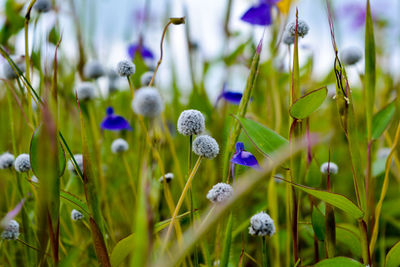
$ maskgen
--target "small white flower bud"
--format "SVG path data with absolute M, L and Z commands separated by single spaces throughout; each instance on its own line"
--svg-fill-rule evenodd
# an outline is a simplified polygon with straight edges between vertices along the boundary
M 233 189 L 231 185 L 224 183 L 219 183 L 215 185 L 209 191 L 207 195 L 207 199 L 214 203 L 220 203 L 225 201 L 230 198 L 233 194 Z
M 37 183 L 40 181 L 38 179 L 34 174 L 31 178 L 31 182 Z
M 298 34 L 298 36 L 303 37 L 307 34 L 309 30 L 309 26 L 308 25 L 305 21 L 301 20 L 298 20 L 297 30 Z M 296 28 L 296 22 L 293 22 L 289 24 L 288 23 L 287 30 L 290 35 L 291 36 L 295 36 Z
M 10 220 L 1 235 L 1 238 L 7 240 L 15 240 L 18 238 L 19 234 L 19 224 L 18 222 L 14 220 Z
M 163 182 L 163 178 L 165 177 L 167 183 L 168 183 L 173 180 L 174 176 L 173 173 L 166 173 L 164 177 L 162 175 L 159 179 L 160 184 L 161 183 Z
M 77 221 L 83 219 L 83 217 L 84 217 L 82 213 L 74 209 L 71 212 L 71 217 L 73 221 Z
M 143 86 L 148 86 L 151 81 L 154 74 L 154 72 L 153 71 L 150 71 L 143 73 L 140 79 L 142 87 Z
M 74 157 L 76 162 L 81 170 L 82 172 L 83 170 L 83 158 L 82 154 L 75 154 Z M 73 173 L 73 174 L 78 175 L 78 173 L 75 169 L 72 160 L 69 160 L 67 166 L 68 170 Z
M 342 60 L 345 65 L 352 65 L 357 63 L 362 57 L 362 52 L 359 48 L 355 47 L 351 47 L 344 49 L 341 54 L 341 56 Z
M 270 216 L 267 213 L 261 212 L 251 217 L 250 223 L 249 232 L 252 235 L 266 236 L 267 235 L 271 237 L 275 232 L 275 228 L 274 223 Z
M 33 8 L 37 10 L 38 12 L 45 13 L 51 10 L 52 6 L 51 1 L 49 0 L 37 0 L 34 5 Z
M 192 149 L 193 151 L 196 155 L 211 159 L 216 157 L 217 156 L 219 152 L 219 148 L 218 144 L 215 139 L 207 135 L 200 135 L 195 138 L 193 142 Z
M 338 171 L 338 165 L 332 162 L 326 162 L 322 164 L 320 168 L 321 173 L 326 174 L 328 174 L 328 170 L 330 175 L 331 174 L 336 175 Z M 328 169 L 329 167 L 329 171 Z
M 190 110 L 186 110 L 181 113 L 177 123 L 177 126 L 178 132 L 184 135 L 188 136 L 193 135 L 197 135 L 203 132 L 205 127 L 205 120 L 203 115 L 200 111 L 191 109 Z
M 158 90 L 152 87 L 143 87 L 136 91 L 132 104 L 133 111 L 138 114 L 143 116 L 152 118 L 158 116 L 162 112 L 163 108 L 163 102 Z
M 382 148 L 378 149 L 377 154 L 378 159 L 386 159 L 389 155 L 391 151 L 391 149 L 386 147 L 384 148 Z
M 135 66 L 131 61 L 127 60 L 121 60 L 117 65 L 117 73 L 121 76 L 129 77 L 130 76 L 135 73 Z
M 0 169 L 7 169 L 12 167 L 14 162 L 14 155 L 8 152 L 6 152 L 1 155 L 0 156 Z
M 105 71 L 101 63 L 95 60 L 94 60 L 86 63 L 83 70 L 84 76 L 88 79 L 96 79 L 104 75 L 105 73 Z
M 92 84 L 88 82 L 83 82 L 79 84 L 76 89 L 77 91 L 77 95 L 79 100 L 84 101 L 89 100 L 95 98 L 96 90 L 93 84 Z
M 120 138 L 118 138 L 113 141 L 111 145 L 111 151 L 115 154 L 121 153 L 127 151 L 129 148 L 129 144 L 124 139 Z
M 30 158 L 29 154 L 21 154 L 15 159 L 14 166 L 14 167 L 17 172 L 28 172 L 31 168 L 30 162 Z

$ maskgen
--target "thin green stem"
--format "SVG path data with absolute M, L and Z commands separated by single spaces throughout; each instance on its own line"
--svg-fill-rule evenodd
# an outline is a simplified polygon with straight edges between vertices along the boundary
M 263 267 L 267 267 L 268 266 L 267 259 L 267 250 L 266 241 L 267 241 L 265 236 L 262 236 L 262 253 L 263 257 L 262 264 Z

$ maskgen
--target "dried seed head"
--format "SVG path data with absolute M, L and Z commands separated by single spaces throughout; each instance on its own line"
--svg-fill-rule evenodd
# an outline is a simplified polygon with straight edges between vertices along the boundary
M 7 169 L 12 167 L 14 162 L 14 155 L 8 152 L 6 152 L 1 155 L 0 156 L 0 169 Z
M 37 10 L 38 12 L 45 13 L 51 10 L 52 6 L 51 1 L 49 0 L 37 0 L 34 5 L 33 8 Z
M 111 150 L 114 154 L 118 154 L 127 151 L 129 148 L 129 144 L 124 139 L 120 138 L 118 138 L 113 141 L 111 145 Z
M 31 168 L 30 162 L 30 158 L 29 154 L 21 154 L 15 159 L 14 166 L 14 167 L 17 172 L 28 172 Z
M 138 114 L 143 116 L 152 118 L 158 116 L 162 112 L 163 108 L 163 102 L 158 90 L 152 87 L 143 87 L 135 92 L 135 95 L 132 104 L 133 111 Z
M 82 213 L 74 209 L 71 212 L 71 217 L 73 221 L 77 221 L 83 219 L 83 217 L 84 217 Z
M 94 85 L 91 83 L 87 82 L 83 82 L 79 84 L 76 89 L 78 98 L 80 101 L 84 101 L 89 100 L 95 98 L 96 91 Z
M 75 160 L 79 167 L 82 172 L 83 170 L 83 158 L 82 154 L 75 154 L 74 156 Z M 74 167 L 72 160 L 69 160 L 67 166 L 68 170 L 73 173 L 73 174 L 78 175 L 78 174 Z
M 267 235 L 271 237 L 275 232 L 275 228 L 274 223 L 270 216 L 267 213 L 261 212 L 251 217 L 250 223 L 249 232 L 252 235 L 266 236 Z
M 4 230 L 1 235 L 1 238 L 7 240 L 15 240 L 18 238 L 19 234 L 19 224 L 18 222 L 14 220 L 10 220 Z
M 128 77 L 131 75 L 135 73 L 135 66 L 131 61 L 127 60 L 121 60 L 117 65 L 117 72 L 120 76 L 124 76 Z
M 297 28 L 298 36 L 303 37 L 307 34 L 309 30 L 309 26 L 308 25 L 305 21 L 301 20 L 298 20 L 298 26 Z M 290 36 L 295 36 L 296 28 L 296 22 L 291 22 L 293 23 L 288 24 L 287 28 L 287 32 L 288 32 Z
M 2 70 L 3 68 L 3 74 L 6 79 L 10 80 L 18 78 L 18 75 L 14 69 L 10 64 L 8 61 L 5 61 L 4 60 Z M 25 63 L 25 59 L 23 56 L 19 57 L 15 56 L 11 56 L 11 58 L 17 66 L 22 72 L 25 72 L 26 67 Z
M 357 63 L 362 57 L 362 52 L 359 48 L 355 47 L 350 47 L 345 49 L 344 49 L 341 54 L 342 62 L 346 65 L 352 65 Z
M 209 191 L 207 195 L 207 199 L 214 203 L 220 203 L 225 201 L 230 198 L 233 194 L 233 189 L 231 185 L 224 183 L 219 183 L 215 185 Z
M 84 76 L 88 79 L 96 79 L 104 75 L 105 73 L 105 71 L 101 63 L 95 60 L 91 61 L 90 61 L 85 64 L 83 72 L 84 72 Z
M 163 182 L 163 178 L 165 177 L 167 183 L 168 183 L 173 180 L 174 176 L 173 173 L 166 173 L 164 177 L 162 175 L 159 179 L 160 184 L 161 183 Z
M 331 174 L 336 175 L 338 171 L 338 165 L 332 162 L 326 162 L 322 164 L 320 168 L 321 173 L 326 174 L 328 174 L 328 170 L 330 175 Z
M 152 79 L 154 73 L 153 71 L 149 71 L 142 74 L 140 81 L 141 79 L 141 85 L 144 86 L 148 86 Z
M 216 157 L 217 156 L 219 152 L 219 148 L 218 144 L 215 139 L 207 135 L 200 135 L 195 138 L 193 142 L 192 149 L 193 151 L 196 155 L 211 159 Z
M 200 111 L 191 109 L 190 110 L 186 110 L 181 113 L 177 123 L 177 126 L 178 132 L 184 135 L 188 136 L 193 135 L 197 135 L 203 132 L 205 127 L 205 120 L 203 115 Z
M 296 38 L 289 33 L 290 32 L 285 31 L 283 35 L 283 38 L 282 39 L 285 44 L 288 45 L 294 44 L 295 39 Z

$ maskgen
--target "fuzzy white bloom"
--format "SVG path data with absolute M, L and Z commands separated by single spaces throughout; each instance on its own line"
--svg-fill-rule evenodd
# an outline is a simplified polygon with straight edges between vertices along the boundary
M 252 235 L 266 236 L 267 235 L 271 237 L 275 232 L 275 228 L 274 223 L 270 216 L 267 213 L 261 212 L 251 217 L 250 223 L 249 232 Z
M 14 163 L 14 167 L 17 172 L 27 172 L 31 169 L 30 158 L 29 154 L 21 154 L 15 159 Z
M 86 63 L 83 70 L 84 76 L 88 79 L 96 79 L 104 75 L 105 73 L 105 71 L 102 65 L 99 61 L 95 60 L 94 60 Z
M 124 139 L 120 138 L 118 138 L 113 141 L 111 145 L 111 151 L 116 154 L 124 152 L 128 150 L 129 148 L 129 144 Z
M 7 240 L 15 240 L 18 238 L 19 234 L 19 224 L 18 222 L 14 220 L 10 220 L 4 230 L 1 235 L 1 238 Z
M 309 30 L 309 26 L 308 25 L 305 21 L 301 20 L 298 20 L 297 30 L 298 32 L 298 36 L 303 37 L 307 34 Z M 289 23 L 287 27 L 287 31 L 290 35 L 291 36 L 295 36 L 296 28 L 296 22 L 291 22 L 293 23 Z
M 338 172 L 338 168 L 337 164 L 336 164 L 332 162 L 326 162 L 322 164 L 320 168 L 321 173 L 326 174 L 328 174 L 328 167 L 329 169 L 329 174 L 331 174 L 336 175 Z
M 83 170 L 83 158 L 82 154 L 75 154 L 74 157 L 76 162 L 81 170 L 82 172 Z M 74 167 L 72 160 L 69 160 L 67 166 L 68 170 L 73 173 L 73 174 L 78 175 L 78 174 Z
M 153 71 L 150 71 L 143 73 L 140 79 L 142 87 L 143 86 L 148 86 L 151 81 L 154 74 L 154 72 Z
M 207 135 L 200 135 L 195 138 L 193 142 L 192 149 L 193 151 L 196 155 L 211 159 L 216 157 L 217 156 L 219 152 L 219 148 L 218 144 L 215 139 Z
M 121 60 L 117 65 L 117 72 L 120 76 L 124 76 L 126 77 L 130 76 L 135 73 L 135 65 L 129 60 Z
M 2 68 L 3 70 L 3 74 L 6 79 L 10 80 L 18 78 L 18 75 L 14 69 L 7 60 L 2 63 L 3 64 Z M 24 56 L 16 57 L 18 56 L 12 55 L 11 58 L 17 66 L 22 72 L 25 72 L 26 67 L 25 63 L 25 59 Z
M 82 101 L 89 100 L 95 98 L 96 92 L 96 90 L 93 84 L 88 82 L 83 82 L 79 84 L 76 89 L 77 93 L 78 99 Z
M 168 183 L 173 180 L 174 176 L 173 173 L 166 173 L 164 177 L 162 175 L 159 179 L 160 184 L 161 183 L 163 182 L 163 178 L 165 177 L 167 183 Z
M 345 65 L 352 65 L 357 63 L 362 57 L 362 51 L 357 47 L 348 47 L 341 52 L 341 56 L 342 60 Z
M 14 155 L 8 152 L 6 152 L 0 155 L 0 169 L 7 169 L 12 167 L 14 162 Z
M 71 212 L 71 217 L 73 221 L 77 221 L 83 219 L 83 217 L 84 217 L 82 213 L 74 209 Z
M 283 35 L 282 40 L 286 45 L 290 45 L 294 43 L 295 39 L 296 38 L 289 33 L 290 32 L 285 31 Z
M 214 203 L 220 203 L 225 201 L 230 198 L 233 194 L 233 189 L 231 185 L 224 183 L 219 183 L 215 185 L 209 191 L 207 195 L 207 199 Z
M 31 182 L 37 183 L 40 181 L 38 179 L 34 174 L 31 178 Z
M 181 113 L 178 119 L 177 126 L 178 132 L 184 135 L 188 136 L 193 135 L 197 135 L 203 132 L 205 128 L 205 120 L 203 114 L 199 111 L 198 110 L 190 109 L 191 110 L 186 110 Z
M 52 6 L 51 1 L 49 0 L 37 0 L 34 5 L 33 8 L 37 10 L 38 12 L 45 13 L 51 10 Z
M 158 91 L 158 90 L 152 87 L 143 87 L 136 91 L 134 98 L 132 102 L 132 108 L 134 112 L 138 114 L 143 116 L 152 118 L 157 116 L 163 111 L 164 105 L 161 96 Z

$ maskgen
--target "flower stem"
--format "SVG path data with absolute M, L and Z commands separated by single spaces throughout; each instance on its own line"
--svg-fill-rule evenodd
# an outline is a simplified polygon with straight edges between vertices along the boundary
M 266 241 L 266 237 L 264 236 L 262 236 L 262 256 L 263 254 L 262 265 L 263 267 L 267 267 L 268 266 L 267 261 L 267 254 Z
M 170 225 L 169 225 L 167 233 L 165 238 L 163 247 L 162 251 L 165 251 L 166 246 L 169 240 L 171 234 L 172 228 L 175 224 L 176 218 L 182 205 L 183 201 L 194 177 L 198 169 L 202 159 L 202 157 L 199 157 L 187 181 L 179 199 L 174 212 L 172 216 Z

